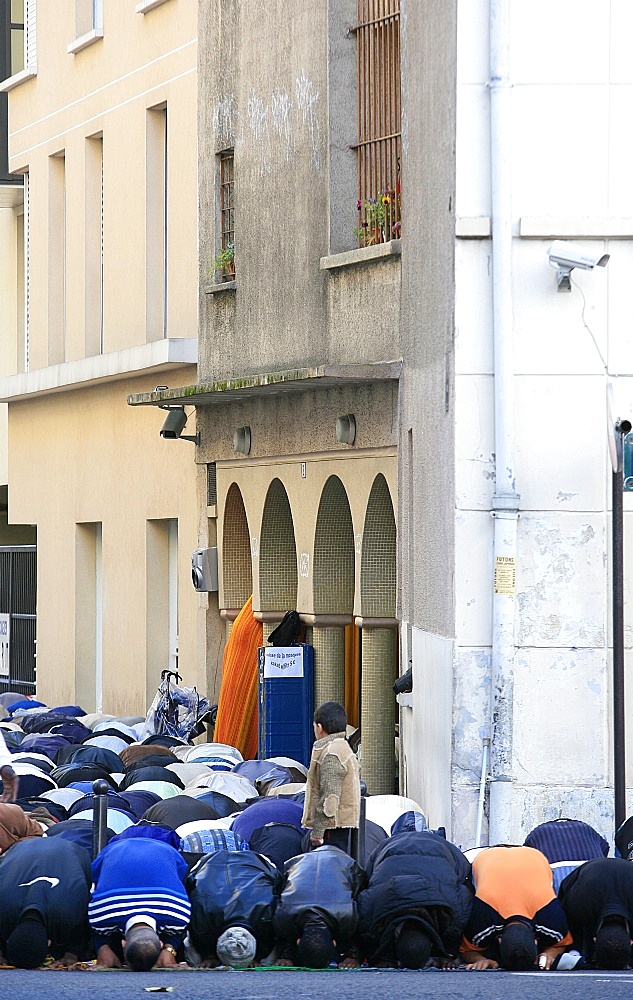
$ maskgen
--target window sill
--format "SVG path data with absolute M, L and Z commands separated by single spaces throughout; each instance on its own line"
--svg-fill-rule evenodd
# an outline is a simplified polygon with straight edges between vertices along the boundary
M 353 250 L 320 258 L 320 270 L 334 270 L 339 268 L 357 265 L 386 258 L 393 258 L 401 254 L 401 239 L 397 239 L 367 247 L 358 248 Z
M 211 294 L 211 295 L 227 291 L 236 291 L 237 283 L 236 279 L 231 281 L 223 282 L 211 282 L 204 285 L 204 290 L 206 294 Z
M 92 30 L 77 38 L 67 46 L 67 54 L 75 54 L 89 46 L 95 42 L 103 38 L 103 28 L 93 28 Z
M 8 92 L 21 84 L 37 75 L 37 67 L 33 68 L 25 69 L 10 77 L 0 83 L 0 92 Z
M 141 2 L 137 3 L 135 9 L 136 13 L 144 14 L 150 11 L 168 1 L 166 0 L 141 0 Z

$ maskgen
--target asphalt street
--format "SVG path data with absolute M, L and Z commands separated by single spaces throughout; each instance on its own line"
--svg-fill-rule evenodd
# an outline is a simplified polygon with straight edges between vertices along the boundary
M 421 972 L 393 970 L 333 970 L 324 972 L 276 971 L 263 970 L 238 972 L 206 970 L 153 971 L 149 973 L 134 973 L 122 971 L 45 971 L 1 970 L 0 989 L 3 995 L 14 1000 L 61 998 L 65 1000 L 123 1000 L 171 997 L 175 1000 L 284 1000 L 313 1000 L 331 995 L 338 1000 L 416 1000 L 421 997 L 455 1000 L 572 1000 L 618 1000 L 630 997 L 633 989 L 633 972 L 623 973 L 584 972 L 538 973 L 475 972 L 426 970 Z M 160 988 L 147 993 L 146 987 Z

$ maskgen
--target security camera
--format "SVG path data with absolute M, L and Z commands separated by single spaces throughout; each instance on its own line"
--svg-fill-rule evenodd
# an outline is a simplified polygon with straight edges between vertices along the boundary
M 173 439 L 190 441 L 198 445 L 200 442 L 199 434 L 191 435 L 185 435 L 182 433 L 187 422 L 187 416 L 185 412 L 184 406 L 168 406 L 162 408 L 167 410 L 167 414 L 160 432 L 160 436 L 166 439 L 175 440 Z
M 575 268 L 590 270 L 597 266 L 605 267 L 609 260 L 610 254 L 601 255 L 586 247 L 566 241 L 556 240 L 552 244 L 548 252 L 550 265 L 557 267 L 557 287 L 559 292 L 571 292 L 571 271 Z
M 187 417 L 183 407 L 170 408 L 160 431 L 160 436 L 167 439 L 175 439 L 179 438 L 187 422 Z
M 590 248 L 562 240 L 555 240 L 548 251 L 550 263 L 560 267 L 572 269 L 577 268 L 589 270 L 597 266 L 605 267 L 610 258 L 610 254 L 601 254 Z

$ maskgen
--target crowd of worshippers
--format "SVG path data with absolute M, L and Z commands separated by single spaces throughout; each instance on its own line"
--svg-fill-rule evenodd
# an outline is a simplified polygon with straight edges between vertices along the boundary
M 580 819 L 545 822 L 532 831 L 522 846 L 498 846 L 463 853 L 438 831 L 429 830 L 419 805 L 399 796 L 368 796 L 359 779 L 357 759 L 346 740 L 344 710 L 334 702 L 315 711 L 315 741 L 309 768 L 290 759 L 244 760 L 235 748 L 213 743 L 191 745 L 164 735 L 142 736 L 142 719 L 86 715 L 75 705 L 52 710 L 17 696 L 2 708 L 0 748 L 0 964 L 23 968 L 100 966 L 140 971 L 177 966 L 247 968 L 252 966 L 449 968 L 518 970 L 627 967 L 632 960 L 633 880 L 631 820 L 615 836 L 620 857 L 609 857 L 609 843 Z M 93 783 L 99 777 L 108 783 L 106 844 L 94 858 Z M 352 836 L 363 818 L 362 836 Z

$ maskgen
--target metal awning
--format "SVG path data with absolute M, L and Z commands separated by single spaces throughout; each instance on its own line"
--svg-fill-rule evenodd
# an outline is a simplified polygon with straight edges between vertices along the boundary
M 324 364 L 320 366 L 276 372 L 258 373 L 241 377 L 200 383 L 174 388 L 159 387 L 153 392 L 132 394 L 127 397 L 128 404 L 133 406 L 144 405 L 163 406 L 167 404 L 205 406 L 254 397 L 313 390 L 340 388 L 344 386 L 359 386 L 399 380 L 402 370 L 402 362 L 398 360 L 371 364 L 345 365 Z

